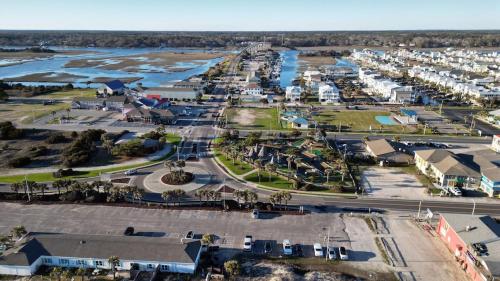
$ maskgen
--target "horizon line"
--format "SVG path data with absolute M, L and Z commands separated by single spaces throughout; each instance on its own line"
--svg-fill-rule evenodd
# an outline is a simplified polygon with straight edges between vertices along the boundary
M 334 30 L 323 29 L 313 30 L 159 30 L 121 29 L 0 29 L 0 32 L 12 31 L 17 32 L 48 32 L 52 31 L 65 32 L 188 32 L 192 33 L 199 32 L 219 32 L 238 33 L 236 32 L 249 33 L 253 32 L 256 33 L 279 33 L 308 32 L 399 32 L 422 32 L 451 31 L 458 32 L 456 31 L 477 32 L 500 32 L 500 29 L 494 28 L 496 29 L 376 29 L 370 30 L 372 29 Z

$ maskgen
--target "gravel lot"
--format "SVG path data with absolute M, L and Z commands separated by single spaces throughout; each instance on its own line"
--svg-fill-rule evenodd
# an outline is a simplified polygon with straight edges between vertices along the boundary
M 421 199 L 426 198 L 425 189 L 415 176 L 403 172 L 397 168 L 370 168 L 363 172 L 362 179 L 362 184 L 366 191 L 366 195 L 377 198 L 391 198 L 414 199 Z

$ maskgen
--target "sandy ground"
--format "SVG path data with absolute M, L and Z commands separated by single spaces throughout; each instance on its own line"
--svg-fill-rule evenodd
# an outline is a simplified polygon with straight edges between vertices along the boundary
M 300 67 L 306 69 L 309 67 L 313 68 L 317 68 L 324 65 L 334 65 L 336 62 L 335 58 L 334 58 L 330 56 L 309 56 L 299 55 L 299 59 Z
M 64 66 L 68 68 L 85 67 L 96 67 L 109 70 L 125 70 L 132 72 L 144 71 L 143 66 L 146 65 L 157 69 L 148 69 L 152 72 L 163 72 L 166 70 L 178 71 L 179 69 L 175 67 L 175 63 L 190 63 L 194 65 L 199 65 L 203 63 L 202 61 L 224 56 L 224 53 L 216 52 L 183 53 L 171 52 L 159 52 L 134 56 L 122 57 L 112 57 L 96 59 L 84 59 L 71 61 Z M 189 69 L 189 67 L 180 66 L 180 68 L 184 70 Z
M 363 172 L 361 185 L 365 188 L 366 192 L 365 195 L 377 198 L 393 198 L 416 199 L 421 199 L 427 197 L 425 188 L 418 180 L 415 176 L 403 172 L 397 168 L 370 168 Z
M 37 82 L 60 83 L 72 83 L 83 80 L 87 80 L 93 83 L 102 83 L 108 81 L 117 79 L 121 80 L 126 83 L 130 83 L 142 79 L 142 77 L 130 77 L 118 78 L 102 77 L 98 77 L 91 79 L 86 76 L 74 75 L 69 73 L 59 72 L 46 72 L 42 73 L 37 73 L 16 77 L 3 79 L 7 82 Z
M 256 117 L 253 111 L 246 109 L 242 109 L 236 112 L 238 113 L 233 117 L 233 121 L 243 126 L 245 126 L 252 125 L 254 122 L 256 118 Z
M 438 238 L 435 233 L 424 231 L 408 218 L 391 215 L 386 218 L 386 220 L 392 236 L 396 242 L 397 246 L 403 257 L 407 267 L 396 268 L 396 271 L 401 272 L 406 276 L 413 275 L 414 280 L 447 280 L 464 281 L 468 280 L 464 272 L 460 270 L 451 253 L 446 249 L 444 244 Z

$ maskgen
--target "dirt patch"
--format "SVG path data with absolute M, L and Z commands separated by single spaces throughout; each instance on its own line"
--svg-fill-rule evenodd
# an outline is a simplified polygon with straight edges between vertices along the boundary
M 242 109 L 242 110 L 237 111 L 236 115 L 233 117 L 233 121 L 239 124 L 240 125 L 245 126 L 252 125 L 254 122 L 256 118 L 255 112 L 251 110 L 246 109 Z
M 305 66 L 308 67 L 318 68 L 319 66 L 326 65 L 333 65 L 336 63 L 336 59 L 331 56 L 311 56 L 299 55 L 300 64 Z

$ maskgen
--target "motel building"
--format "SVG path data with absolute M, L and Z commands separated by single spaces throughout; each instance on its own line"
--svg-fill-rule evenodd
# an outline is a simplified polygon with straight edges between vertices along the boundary
M 132 236 L 77 235 L 53 233 L 34 234 L 30 233 L 15 243 L 14 247 L 8 249 L 0 255 L 0 275 L 30 276 L 36 273 L 41 266 L 51 267 L 97 269 L 112 269 L 108 261 L 111 256 L 119 256 L 119 265 L 115 267 L 119 271 L 128 271 L 137 273 L 144 272 L 167 272 L 192 274 L 196 271 L 202 250 L 200 240 L 183 240 L 175 238 Z
M 457 261 L 457 266 L 464 270 L 473 281 L 489 281 L 500 280 L 500 223 L 490 216 L 482 215 L 484 216 L 465 214 L 445 214 L 441 213 L 437 231 L 438 235 L 448 248 Z

